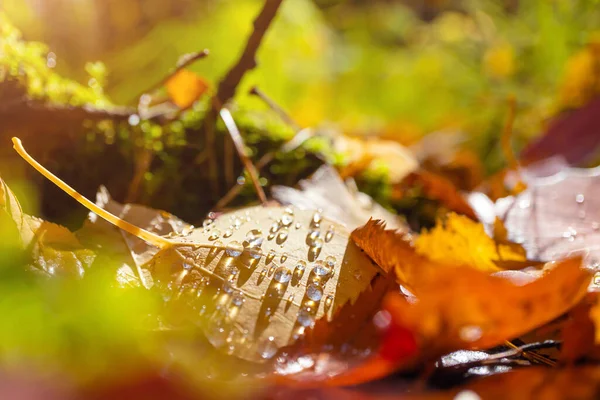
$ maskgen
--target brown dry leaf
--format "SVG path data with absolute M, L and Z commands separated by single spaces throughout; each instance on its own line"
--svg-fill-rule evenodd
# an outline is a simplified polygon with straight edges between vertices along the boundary
M 586 292 L 592 275 L 581 267 L 581 258 L 574 258 L 560 262 L 541 278 L 523 286 L 517 286 L 502 278 L 493 276 L 471 268 L 459 267 L 439 268 L 439 265 L 416 253 L 402 235 L 384 229 L 383 225 L 372 220 L 364 228 L 359 228 L 352 233 L 353 240 L 386 271 L 395 271 L 401 283 L 413 289 L 418 301 L 412 304 L 399 294 L 387 296 L 386 304 L 388 311 L 394 316 L 396 323 L 414 333 L 426 353 L 435 355 L 461 348 L 486 348 L 522 334 L 557 317 L 579 302 Z
M 160 249 L 148 259 L 146 247 L 134 251 L 137 262 L 144 262 L 143 268 L 150 271 L 154 282 L 142 282 L 147 286 L 153 285 L 160 291 L 167 302 L 183 305 L 188 317 L 196 318 L 205 331 L 207 338 L 214 346 L 240 358 L 252 361 L 264 361 L 273 357 L 279 348 L 289 345 L 303 335 L 306 328 L 323 318 L 330 319 L 339 307 L 354 300 L 369 287 L 373 279 L 381 270 L 369 260 L 349 238 L 349 232 L 319 212 L 297 210 L 290 207 L 252 207 L 221 215 L 217 218 L 205 220 L 201 229 L 187 225 L 179 232 L 161 236 L 151 231 L 162 227 L 172 216 L 161 211 L 125 206 L 120 211 L 130 210 L 126 217 L 137 225 L 117 217 L 82 196 L 51 173 L 27 154 L 19 139 L 13 138 L 14 147 L 21 156 L 39 172 L 95 214 L 145 242 Z M 144 281 L 145 275 L 141 270 L 138 276 Z M 149 226 L 146 230 L 138 225 Z
M 350 385 L 363 382 L 369 378 L 358 371 L 362 371 L 362 364 L 379 346 L 381 339 L 381 333 L 373 322 L 373 318 L 380 310 L 382 300 L 389 291 L 397 290 L 397 285 L 388 276 L 378 275 L 373 280 L 370 287 L 361 293 L 355 301 L 348 302 L 338 310 L 330 321 L 323 319 L 317 321 L 312 329 L 307 330 L 305 336 L 291 346 L 283 348 L 274 369 L 277 375 L 273 380 L 283 384 L 303 387 L 327 385 Z M 394 372 L 390 369 L 388 373 Z
M 520 245 L 506 242 L 502 243 L 497 243 L 490 237 L 486 233 L 483 225 L 468 218 L 454 213 L 449 213 L 444 220 L 438 220 L 436 226 L 428 231 L 424 230 L 414 241 L 415 248 L 418 253 L 434 261 L 457 265 L 463 265 L 490 272 L 500 271 L 496 261 L 514 261 L 525 262 L 525 251 Z
M 402 196 L 404 192 L 403 188 L 420 186 L 424 195 L 429 198 L 440 202 L 443 206 L 456 213 L 465 215 L 474 220 L 477 220 L 476 215 L 464 197 L 452 183 L 451 181 L 444 177 L 422 169 L 408 175 L 403 181 L 394 187 L 395 196 Z
M 206 93 L 210 86 L 206 80 L 195 73 L 186 69 L 181 69 L 171 77 L 168 80 L 165 84 L 168 95 L 175 104 L 182 109 L 185 109 L 191 106 L 201 96 Z
M 21 248 L 30 254 L 30 268 L 36 272 L 42 272 L 48 275 L 65 275 L 77 277 L 82 277 L 87 269 L 93 262 L 95 255 L 92 251 L 83 247 L 75 235 L 66 228 L 23 213 L 17 198 L 4 182 L 0 178 L 0 210 L 3 214 L 1 218 L 2 223 L 12 223 L 16 229 Z
M 215 292 L 211 300 L 217 306 L 206 328 L 206 333 L 211 343 L 241 358 L 254 361 L 265 360 L 272 357 L 278 349 L 295 341 L 317 320 L 324 318 L 329 320 L 340 306 L 352 301 L 368 287 L 380 269 L 370 262 L 349 239 L 349 234 L 343 227 L 323 217 L 317 212 L 285 208 L 253 207 L 222 215 L 213 221 L 208 219 L 206 228 L 191 230 L 173 238 L 173 244 L 157 253 L 144 267 L 152 272 L 153 280 L 174 283 L 173 296 L 179 294 L 180 300 L 193 303 L 202 290 Z

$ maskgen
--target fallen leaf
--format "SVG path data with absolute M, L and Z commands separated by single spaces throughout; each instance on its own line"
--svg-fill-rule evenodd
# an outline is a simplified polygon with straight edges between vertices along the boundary
M 335 169 L 327 165 L 322 165 L 313 175 L 310 179 L 299 181 L 300 190 L 282 186 L 273 186 L 272 191 L 273 197 L 284 205 L 292 205 L 302 209 L 322 210 L 328 217 L 344 225 L 349 229 L 353 229 L 364 224 L 371 218 L 382 219 L 391 227 L 396 229 L 409 230 L 404 221 L 381 206 L 367 195 L 358 191 L 352 191 L 343 181 Z
M 206 80 L 195 73 L 186 69 L 181 69 L 171 77 L 168 80 L 165 84 L 168 94 L 171 99 L 179 108 L 184 109 L 189 107 L 204 94 L 206 93 L 210 86 Z
M 312 329 L 308 329 L 303 337 L 291 346 L 283 349 L 275 364 L 276 382 L 288 385 L 313 386 L 328 385 L 332 386 L 357 384 L 369 380 L 371 373 L 364 373 L 363 363 L 367 357 L 378 349 L 382 335 L 373 319 L 379 312 L 382 300 L 389 291 L 397 290 L 397 285 L 388 276 L 378 275 L 373 280 L 370 287 L 361 293 L 355 301 L 346 303 L 338 310 L 330 321 L 323 319 L 317 321 Z M 390 369 L 377 375 L 381 376 L 394 371 Z
M 27 251 L 30 262 L 30 268 L 36 272 L 41 272 L 47 275 L 60 275 L 71 276 L 80 278 L 84 275 L 85 271 L 92 263 L 95 256 L 94 252 L 84 247 L 73 233 L 66 228 L 28 215 L 24 213 L 15 195 L 0 178 L 0 209 L 3 214 L 2 220 L 7 219 L 6 223 L 14 224 L 22 250 Z
M 587 265 L 593 266 L 600 258 L 598 242 L 600 238 L 600 216 L 595 202 L 600 194 L 600 168 L 587 169 L 567 168 L 556 174 L 542 178 L 531 178 L 527 180 L 528 189 L 516 196 L 498 199 L 494 207 L 496 215 L 503 221 L 508 233 L 508 239 L 517 243 L 521 243 L 527 252 L 527 257 L 532 260 L 547 261 L 575 254 L 585 255 Z
M 415 334 L 421 350 L 419 360 L 428 359 L 456 349 L 481 349 L 493 346 L 520 335 L 557 317 L 579 302 L 586 292 L 591 278 L 590 272 L 580 268 L 581 258 L 575 258 L 562 261 L 540 278 L 526 285 L 518 286 L 500 277 L 491 276 L 475 269 L 462 267 L 450 267 L 440 268 L 439 265 L 416 253 L 402 235 L 384 229 L 383 225 L 372 220 L 364 227 L 352 232 L 352 240 L 386 271 L 395 271 L 400 283 L 412 289 L 417 298 L 416 302 L 407 301 L 401 294 L 389 294 L 384 303 L 395 324 Z M 400 360 L 405 364 L 412 360 Z
M 525 251 L 521 246 L 509 243 L 498 243 L 486 234 L 483 225 L 468 218 L 451 212 L 445 219 L 438 221 L 435 227 L 428 231 L 424 230 L 414 241 L 415 248 L 418 253 L 432 260 L 457 265 L 464 265 L 485 271 L 493 272 L 501 270 L 495 262 L 500 261 L 525 261 Z
M 141 266 L 152 273 L 153 285 L 160 291 L 167 302 L 176 302 L 175 306 L 183 305 L 188 315 L 203 328 L 210 343 L 226 352 L 250 361 L 265 361 L 273 357 L 278 349 L 295 341 L 316 321 L 323 318 L 330 320 L 337 309 L 358 297 L 381 270 L 368 259 L 349 238 L 349 234 L 344 227 L 328 219 L 320 213 L 280 207 L 252 207 L 221 215 L 215 219 L 207 219 L 201 228 L 186 227 L 177 233 L 164 237 L 119 218 L 86 199 L 52 174 L 28 155 L 16 137 L 13 143 L 19 154 L 39 172 L 94 213 L 141 240 L 160 249 Z M 141 224 L 147 224 L 162 212 L 138 208 L 138 212 L 130 214 L 129 218 Z M 143 247 L 137 256 L 144 257 L 147 249 Z M 155 221 L 150 229 L 157 229 Z

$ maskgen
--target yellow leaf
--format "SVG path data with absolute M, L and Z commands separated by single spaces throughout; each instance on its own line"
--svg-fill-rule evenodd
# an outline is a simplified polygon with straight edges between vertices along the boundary
M 165 85 L 169 96 L 174 103 L 179 107 L 183 109 L 190 107 L 193 103 L 209 89 L 209 83 L 204 79 L 193 72 L 185 69 L 182 69 L 168 79 Z
M 525 250 L 519 245 L 508 243 L 497 243 L 487 235 L 482 224 L 461 215 L 450 213 L 444 221 L 438 220 L 437 225 L 429 231 L 424 231 L 414 242 L 417 253 L 426 256 L 431 260 L 451 264 L 468 266 L 485 271 L 493 272 L 500 270 L 494 261 L 525 261 Z

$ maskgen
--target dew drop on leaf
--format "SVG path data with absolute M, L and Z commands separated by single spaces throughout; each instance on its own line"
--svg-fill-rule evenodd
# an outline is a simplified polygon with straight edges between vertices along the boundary
M 269 359 L 273 357 L 277 351 L 277 348 L 275 343 L 275 339 L 273 336 L 269 336 L 269 337 L 258 345 L 258 349 L 260 356 L 264 359 Z
M 311 284 L 307 286 L 306 294 L 309 299 L 317 302 L 321 300 L 323 293 L 322 289 L 318 286 L 314 284 Z
M 277 268 L 275 272 L 274 273 L 273 279 L 278 282 L 281 283 L 286 283 L 290 281 L 292 277 L 292 273 L 291 272 L 288 268 L 284 267 L 280 266 L 282 267 Z
M 220 237 L 221 232 L 219 230 L 215 229 L 208 238 L 209 240 L 213 241 L 219 239 Z
M 301 309 L 298 313 L 298 315 L 297 320 L 300 325 L 304 327 L 308 327 L 312 326 L 314 322 L 314 318 L 311 314 L 309 310 L 305 309 Z

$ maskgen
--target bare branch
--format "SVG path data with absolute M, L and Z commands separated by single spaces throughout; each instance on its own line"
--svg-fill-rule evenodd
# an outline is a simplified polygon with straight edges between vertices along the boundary
M 277 12 L 283 0 L 266 0 L 262 9 L 253 24 L 254 28 L 238 61 L 228 72 L 224 77 L 219 84 L 215 100 L 215 106 L 218 108 L 233 97 L 237 88 L 245 73 L 257 66 L 255 55 L 266 32 Z

